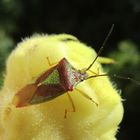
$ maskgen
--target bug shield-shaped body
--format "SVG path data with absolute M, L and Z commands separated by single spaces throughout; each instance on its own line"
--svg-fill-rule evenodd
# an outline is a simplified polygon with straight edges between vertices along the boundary
M 57 97 L 58 96 L 67 92 L 68 91 L 72 91 L 78 83 L 79 83 L 84 80 L 88 77 L 87 73 L 85 71 L 77 70 L 68 62 L 66 58 L 62 58 L 59 63 L 53 67 L 46 71 L 37 78 L 34 84 L 28 85 L 23 88 L 15 95 L 17 101 L 13 100 L 15 105 L 18 107 L 27 106 L 25 105 L 31 104 L 35 104 L 47 101 Z
M 36 82 L 39 85 L 31 101 L 30 102 L 31 104 L 43 102 L 47 100 L 53 99 L 54 98 L 68 91 L 72 91 L 75 87 L 75 86 L 86 78 L 86 73 L 82 73 L 78 70 L 77 70 L 71 66 L 71 65 L 64 57 L 57 65 L 50 69 L 38 78 Z

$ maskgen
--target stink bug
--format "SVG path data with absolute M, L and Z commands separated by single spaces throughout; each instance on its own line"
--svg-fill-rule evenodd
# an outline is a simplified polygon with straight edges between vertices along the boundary
M 39 76 L 33 84 L 29 84 L 27 85 L 17 92 L 18 93 L 14 96 L 13 103 L 17 107 L 21 107 L 29 105 L 41 103 L 52 99 L 63 94 L 67 92 L 69 98 L 71 102 L 73 107 L 73 111 L 75 111 L 75 108 L 72 100 L 68 92 L 68 91 L 72 91 L 75 89 L 76 85 L 85 80 L 88 79 L 88 74 L 83 70 L 78 70 L 73 67 L 68 61 L 66 58 L 62 58 L 57 65 L 54 66 Z M 91 100 L 97 105 L 97 103 L 93 100 L 89 96 L 85 94 L 81 91 L 77 89 L 75 90 L 77 90 L 83 95 L 87 98 Z M 66 116 L 67 112 L 66 114 L 65 112 L 65 118 Z
M 97 105 L 98 105 L 93 99 L 86 94 L 76 88 L 77 84 L 78 84 L 83 81 L 94 77 L 105 76 L 109 75 L 107 74 L 96 74 L 95 72 L 93 76 L 89 76 L 87 73 L 87 72 L 93 65 L 102 51 L 105 44 L 111 33 L 113 29 L 114 25 L 113 24 L 100 49 L 92 63 L 89 66 L 89 67 L 83 70 L 78 70 L 71 65 L 66 58 L 62 58 L 56 65 L 47 70 L 38 77 L 33 84 L 29 84 L 27 85 L 17 92 L 13 99 L 13 104 L 17 107 L 22 107 L 26 106 L 40 103 L 51 100 L 65 93 L 67 93 L 72 105 L 72 110 L 65 110 L 65 117 L 66 119 L 67 112 L 73 112 L 75 111 L 75 107 L 71 97 L 69 93 L 69 91 L 77 90 L 85 97 L 93 102 Z M 111 76 L 120 78 L 119 77 L 120 76 L 113 75 L 111 75 Z M 50 61 L 48 57 L 47 58 L 49 65 L 50 63 Z M 132 80 L 134 79 L 126 78 L 128 79 Z M 122 78 L 126 79 L 124 77 L 120 77 Z

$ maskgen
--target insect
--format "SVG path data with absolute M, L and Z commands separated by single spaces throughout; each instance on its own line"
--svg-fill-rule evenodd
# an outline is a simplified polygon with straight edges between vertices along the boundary
M 65 93 L 67 93 L 68 96 L 72 106 L 72 110 L 65 109 L 65 119 L 66 117 L 68 112 L 75 112 L 75 107 L 72 99 L 69 93 L 71 91 L 76 90 L 80 93 L 86 98 L 90 100 L 96 104 L 98 107 L 98 104 L 90 97 L 88 95 L 77 89 L 76 88 L 77 84 L 78 84 L 85 80 L 95 77 L 103 76 L 107 76 L 109 74 L 96 74 L 95 72 L 95 75 L 91 76 L 88 75 L 87 72 L 93 65 L 102 51 L 106 42 L 108 39 L 113 29 L 114 25 L 113 24 L 100 49 L 92 63 L 89 66 L 89 67 L 83 70 L 78 70 L 71 65 L 66 58 L 62 58 L 56 65 L 47 70 L 43 73 L 36 79 L 34 83 L 26 85 L 26 86 L 19 90 L 16 94 L 13 99 L 13 104 L 17 107 L 22 107 L 30 105 L 37 104 L 47 101 L 51 100 Z M 128 79 L 133 81 L 134 80 L 128 77 L 127 78 L 119 76 L 118 76 L 114 74 L 115 75 L 111 75 L 111 76 L 119 78 Z M 48 58 L 47 58 L 49 63 L 50 65 L 50 62 Z

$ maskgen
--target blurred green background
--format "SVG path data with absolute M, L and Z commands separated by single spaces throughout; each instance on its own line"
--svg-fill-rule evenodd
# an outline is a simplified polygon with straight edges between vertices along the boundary
M 109 73 L 115 73 L 119 75 L 125 76 L 129 76 L 140 81 L 140 48 L 139 50 L 140 42 L 140 0 L 108 0 L 104 1 L 94 0 L 56 0 L 0 0 L 0 86 L 2 86 L 4 75 L 5 67 L 5 63 L 6 59 L 11 51 L 15 48 L 17 43 L 25 37 L 30 36 L 35 33 L 67 33 L 72 34 L 79 38 L 82 41 L 93 47 L 97 52 L 113 22 L 115 27 L 113 32 L 109 40 L 106 45 L 103 53 L 101 54 L 104 56 L 108 56 L 115 59 L 117 63 L 114 65 L 105 66 L 106 71 Z M 112 80 L 120 92 L 120 93 L 124 100 L 123 102 L 125 110 L 124 118 L 119 131 L 117 135 L 118 140 L 133 140 L 139 138 L 140 126 L 140 88 L 137 84 L 127 80 L 113 78 Z

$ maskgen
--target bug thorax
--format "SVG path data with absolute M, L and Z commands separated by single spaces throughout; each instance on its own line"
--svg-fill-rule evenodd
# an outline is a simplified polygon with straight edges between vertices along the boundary
M 82 70 L 78 70 L 78 77 L 80 82 L 81 82 L 85 80 L 88 78 L 88 75 L 86 71 Z

